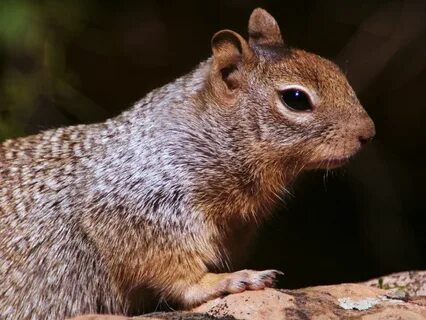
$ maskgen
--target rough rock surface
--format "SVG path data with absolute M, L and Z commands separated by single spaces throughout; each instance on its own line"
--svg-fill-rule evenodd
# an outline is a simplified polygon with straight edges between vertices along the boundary
M 418 296 L 426 296 L 426 271 L 413 271 L 409 272 L 404 272 L 396 273 L 383 277 L 365 282 L 365 284 L 370 286 L 377 287 L 382 289 L 389 290 L 396 292 L 400 291 L 413 297 Z
M 210 301 L 196 308 L 190 312 L 170 312 L 154 313 L 132 318 L 119 316 L 95 315 L 80 316 L 71 320 L 123 320 L 127 319 L 140 320 L 169 319 L 173 320 L 218 319 L 224 320 L 237 319 L 248 319 L 252 320 L 265 319 L 298 319 L 302 320 L 351 319 L 376 320 L 395 319 L 426 319 L 426 271 L 415 271 L 395 274 L 372 280 L 359 284 L 345 284 L 311 287 L 297 290 L 269 289 L 258 291 L 247 291 L 242 293 L 230 295 Z

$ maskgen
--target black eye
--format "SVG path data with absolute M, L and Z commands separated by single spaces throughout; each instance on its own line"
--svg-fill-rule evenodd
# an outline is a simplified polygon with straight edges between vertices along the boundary
M 298 89 L 292 88 L 294 89 L 287 89 L 279 92 L 280 96 L 281 99 L 285 106 L 292 110 L 299 111 L 310 111 L 312 110 L 312 106 L 310 100 L 308 96 L 304 91 Z

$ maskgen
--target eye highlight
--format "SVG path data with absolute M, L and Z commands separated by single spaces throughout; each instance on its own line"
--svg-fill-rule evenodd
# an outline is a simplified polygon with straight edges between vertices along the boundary
M 291 88 L 279 91 L 279 95 L 282 102 L 287 108 L 293 111 L 312 111 L 313 107 L 310 99 L 308 95 L 302 90 L 295 88 Z

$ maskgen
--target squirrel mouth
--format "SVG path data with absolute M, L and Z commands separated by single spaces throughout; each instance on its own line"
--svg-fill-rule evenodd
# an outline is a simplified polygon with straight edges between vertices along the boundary
M 307 167 L 311 168 L 312 169 L 334 169 L 342 166 L 347 163 L 350 159 L 350 157 L 345 157 L 341 158 L 336 158 L 326 159 L 321 161 L 317 161 L 310 163 Z

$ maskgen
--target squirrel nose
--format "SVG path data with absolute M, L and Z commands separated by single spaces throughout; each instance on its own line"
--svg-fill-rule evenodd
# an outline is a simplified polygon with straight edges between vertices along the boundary
M 369 137 L 367 138 L 363 136 L 359 136 L 358 138 L 361 145 L 362 146 L 363 146 L 372 140 L 374 136 Z
M 358 138 L 359 142 L 360 142 L 361 146 L 363 146 L 373 139 L 376 133 L 375 128 L 375 126 L 372 120 L 368 117 L 361 128 Z

